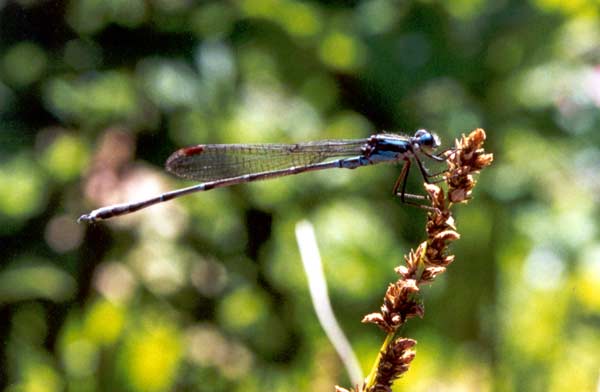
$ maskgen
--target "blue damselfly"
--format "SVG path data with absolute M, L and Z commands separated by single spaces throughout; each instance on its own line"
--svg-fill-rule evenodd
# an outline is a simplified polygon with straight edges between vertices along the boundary
M 415 161 L 425 181 L 430 182 L 431 176 L 421 162 L 420 154 L 440 162 L 446 159 L 442 156 L 433 154 L 440 144 L 438 137 L 429 131 L 420 129 L 412 137 L 393 134 L 376 134 L 364 139 L 344 140 L 327 140 L 294 144 L 205 144 L 180 149 L 171 155 L 166 162 L 166 170 L 179 177 L 202 182 L 189 187 L 175 190 L 142 200 L 103 207 L 81 216 L 78 221 L 93 222 L 129 213 L 188 194 L 243 183 L 320 170 L 335 168 L 353 169 L 374 164 L 403 162 L 401 173 L 392 191 L 404 202 L 409 202 L 407 198 L 424 198 L 406 193 L 406 180 L 412 161 Z

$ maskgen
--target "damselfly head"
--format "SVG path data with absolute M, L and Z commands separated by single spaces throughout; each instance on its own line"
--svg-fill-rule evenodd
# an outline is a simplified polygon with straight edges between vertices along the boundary
M 440 146 L 441 142 L 439 138 L 436 134 L 430 132 L 424 129 L 420 129 L 416 131 L 416 132 L 413 138 L 413 143 L 418 144 L 418 147 L 428 152 L 433 152 L 436 148 Z

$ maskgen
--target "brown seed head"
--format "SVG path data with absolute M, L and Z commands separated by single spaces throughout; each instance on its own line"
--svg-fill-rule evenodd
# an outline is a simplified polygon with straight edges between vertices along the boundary
M 392 342 L 382 354 L 380 362 L 378 366 L 376 379 L 374 385 L 366 391 L 371 392 L 391 392 L 392 383 L 408 370 L 410 364 L 415 356 L 415 352 L 411 349 L 417 344 L 415 340 L 407 338 L 398 338 Z
M 460 238 L 450 209 L 453 204 L 466 202 L 471 198 L 472 190 L 476 183 L 473 174 L 492 163 L 493 154 L 486 154 L 482 147 L 486 137 L 483 129 L 476 129 L 467 136 L 463 135 L 460 140 L 456 140 L 456 148 L 446 154 L 448 169 L 444 175 L 447 187 L 447 191 L 436 185 L 425 183 L 425 190 L 428 194 L 431 205 L 426 224 L 427 239 L 405 257 L 406 265 L 397 267 L 396 271 L 401 277 L 398 281 L 388 286 L 380 312 L 367 315 L 363 318 L 362 323 L 374 323 L 389 334 L 395 333 L 400 326 L 409 318 L 416 316 L 423 317 L 424 308 L 418 300 L 419 285 L 432 282 L 437 276 L 445 271 L 447 266 L 454 261 L 455 255 L 449 254 L 448 247 L 450 243 Z M 363 386 L 362 391 L 375 392 L 390 392 L 393 381 L 406 371 L 415 354 L 411 349 L 416 342 L 410 339 L 397 339 L 389 344 L 381 355 L 374 378 L 368 377 L 368 385 Z M 339 387 L 336 392 L 351 392 Z

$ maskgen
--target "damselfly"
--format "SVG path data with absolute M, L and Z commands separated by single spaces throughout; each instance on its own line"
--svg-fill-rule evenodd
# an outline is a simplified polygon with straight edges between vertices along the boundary
M 393 134 L 376 134 L 364 139 L 348 140 L 330 140 L 293 144 L 205 144 L 180 149 L 171 155 L 166 162 L 166 170 L 181 178 L 200 181 L 197 185 L 175 190 L 142 200 L 103 207 L 81 216 L 78 221 L 92 222 L 126 214 L 191 193 L 200 192 L 231 185 L 332 168 L 353 169 L 374 164 L 403 162 L 401 173 L 392 191 L 407 203 L 409 198 L 420 198 L 406 193 L 406 181 L 412 161 L 415 161 L 425 181 L 430 182 L 431 175 L 421 162 L 420 154 L 440 162 L 446 159 L 442 156 L 433 154 L 441 142 L 438 137 L 426 130 L 420 129 L 412 137 Z

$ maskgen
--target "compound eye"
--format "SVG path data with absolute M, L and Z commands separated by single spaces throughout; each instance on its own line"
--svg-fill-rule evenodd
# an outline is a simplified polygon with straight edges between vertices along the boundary
M 416 131 L 414 137 L 420 139 L 427 135 L 431 135 L 430 134 L 427 130 L 423 129 L 420 129 Z
M 415 137 L 418 141 L 421 146 L 427 149 L 432 150 L 436 148 L 440 145 L 440 141 L 437 136 L 424 129 L 420 129 L 415 133 Z
M 418 140 L 420 145 L 430 147 L 435 147 L 435 140 L 432 134 L 428 131 L 424 129 L 418 129 L 415 134 L 415 138 Z

